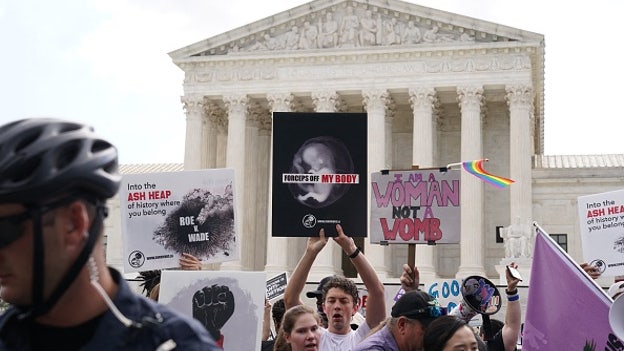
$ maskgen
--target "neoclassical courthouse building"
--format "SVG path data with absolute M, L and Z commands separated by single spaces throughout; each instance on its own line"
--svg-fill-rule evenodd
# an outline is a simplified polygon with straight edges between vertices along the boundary
M 396 0 L 316 0 L 169 53 L 175 65 L 185 72 L 183 106 L 186 116 L 186 151 L 183 165 L 122 165 L 122 172 L 130 173 L 229 167 L 235 169 L 237 205 L 236 210 L 241 243 L 241 260 L 208 267 L 213 269 L 266 271 L 268 275 L 292 271 L 305 247 L 305 238 L 271 238 L 270 217 L 271 112 L 366 112 L 368 120 L 369 171 L 433 167 L 488 157 L 487 171 L 516 180 L 509 188 L 498 189 L 463 171 L 461 178 L 461 244 L 416 245 L 416 261 L 422 280 L 482 275 L 498 281 L 500 265 L 509 260 L 497 232 L 519 216 L 526 236 L 530 237 L 533 220 L 549 233 L 580 263 L 582 256 L 576 197 L 619 189 L 624 186 L 624 155 L 560 156 L 544 155 L 544 64 L 545 40 L 543 35 Z M 374 246 L 364 240 L 363 249 L 383 281 L 397 283 L 408 252 L 406 245 Z M 337 245 L 331 243 L 317 259 L 309 281 L 348 270 Z M 113 210 L 108 222 L 108 258 L 111 265 L 123 268 L 120 239 L 119 202 L 116 198 L 110 204 Z M 531 265 L 530 257 L 519 258 L 526 272 Z

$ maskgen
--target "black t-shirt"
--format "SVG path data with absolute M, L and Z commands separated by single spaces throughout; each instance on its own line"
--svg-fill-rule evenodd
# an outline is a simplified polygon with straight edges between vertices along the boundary
M 487 350 L 490 351 L 503 351 L 506 349 L 505 348 L 502 336 L 502 330 L 495 334 L 496 335 L 492 338 L 493 339 L 486 342 Z

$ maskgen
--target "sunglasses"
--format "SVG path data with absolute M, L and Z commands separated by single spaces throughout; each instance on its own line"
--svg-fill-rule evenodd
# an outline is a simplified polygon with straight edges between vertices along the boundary
M 10 245 L 22 236 L 24 232 L 22 225 L 23 222 L 31 218 L 32 214 L 30 211 L 27 211 L 16 215 L 0 217 L 0 249 Z
M 22 227 L 22 223 L 26 220 L 31 219 L 36 211 L 34 208 L 31 208 L 25 212 L 15 215 L 3 217 L 0 217 L 0 249 L 10 245 L 24 234 Z M 59 207 L 66 205 L 75 200 L 73 197 L 66 197 L 38 208 L 41 214 L 42 214 Z

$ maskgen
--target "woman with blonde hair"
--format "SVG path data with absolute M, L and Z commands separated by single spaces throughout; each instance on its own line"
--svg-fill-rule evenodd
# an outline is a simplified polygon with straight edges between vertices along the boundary
M 283 318 L 274 347 L 274 351 L 318 351 L 320 338 L 320 320 L 315 310 L 307 305 L 297 305 L 287 310 Z

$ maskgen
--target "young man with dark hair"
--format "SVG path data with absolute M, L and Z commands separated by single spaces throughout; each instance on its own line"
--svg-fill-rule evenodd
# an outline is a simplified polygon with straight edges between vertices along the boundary
M 386 315 L 384 287 L 373 268 L 366 258 L 351 238 L 346 235 L 340 225 L 336 225 L 338 235 L 332 239 L 339 245 L 352 261 L 368 292 L 366 322 L 362 324 L 355 331 L 351 329 L 351 321 L 353 316 L 359 308 L 357 287 L 353 281 L 343 277 L 333 277 L 326 282 L 323 287 L 323 309 L 328 319 L 328 329 L 322 328 L 319 351 L 334 350 L 349 351 L 367 335 L 370 329 L 384 320 Z M 312 237 L 308 239 L 306 251 L 294 270 L 285 291 L 284 299 L 287 309 L 293 306 L 303 304 L 300 298 L 309 273 L 315 259 L 328 242 L 323 229 L 321 229 L 318 237 Z

